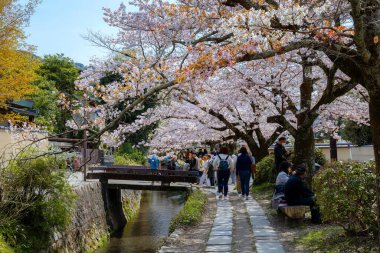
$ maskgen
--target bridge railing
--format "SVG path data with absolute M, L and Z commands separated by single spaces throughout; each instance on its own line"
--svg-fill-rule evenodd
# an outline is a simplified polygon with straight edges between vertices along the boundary
M 143 166 L 127 166 L 113 165 L 111 166 L 98 166 L 89 168 L 89 172 L 87 174 L 87 179 L 94 179 L 107 180 L 111 179 L 116 180 L 129 180 L 152 181 L 160 181 L 168 183 L 173 182 L 181 182 L 196 183 L 199 175 L 197 171 L 186 171 L 164 170 L 156 170 L 148 169 Z

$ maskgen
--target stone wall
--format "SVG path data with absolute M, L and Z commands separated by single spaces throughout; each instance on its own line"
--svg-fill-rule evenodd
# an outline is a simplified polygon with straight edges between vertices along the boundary
M 74 191 L 77 196 L 75 208 L 73 215 L 72 222 L 68 227 L 66 231 L 62 233 L 56 232 L 53 237 L 52 244 L 48 252 L 66 252 L 70 253 L 79 252 L 91 252 L 103 245 L 108 241 L 110 232 L 109 230 L 110 226 L 107 222 L 107 213 L 105 209 L 101 186 L 101 183 L 86 183 L 75 188 Z M 137 211 L 139 207 L 141 192 L 137 191 L 122 190 L 121 194 L 123 201 L 123 209 L 133 213 Z M 135 205 L 128 205 L 133 202 Z

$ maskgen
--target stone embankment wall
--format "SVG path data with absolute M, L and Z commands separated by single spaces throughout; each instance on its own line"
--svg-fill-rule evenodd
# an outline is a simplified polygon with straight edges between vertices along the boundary
M 51 247 L 47 252 L 66 252 L 70 253 L 79 252 L 91 252 L 107 243 L 110 232 L 110 224 L 108 224 L 107 214 L 102 193 L 101 183 L 97 183 L 87 183 L 77 187 L 73 190 L 77 196 L 76 202 L 71 224 L 68 227 L 65 232 L 60 233 L 58 232 L 54 234 Z M 123 205 L 123 210 L 128 211 L 127 216 L 131 213 L 135 213 L 138 211 L 140 204 L 141 191 L 121 190 L 121 194 Z

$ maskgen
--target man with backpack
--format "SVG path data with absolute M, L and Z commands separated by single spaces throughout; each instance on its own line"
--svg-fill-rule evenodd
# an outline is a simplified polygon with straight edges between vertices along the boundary
M 153 150 L 152 153 L 152 155 L 148 157 L 148 162 L 150 166 L 150 169 L 154 170 L 158 170 L 159 169 L 160 161 L 157 155 L 158 151 L 157 150 Z
M 213 166 L 214 170 L 217 170 L 218 190 L 219 198 L 223 199 L 227 199 L 228 198 L 227 193 L 228 195 L 228 184 L 229 178 L 231 174 L 231 170 L 233 167 L 233 162 L 232 158 L 228 154 L 228 149 L 225 147 L 221 147 L 220 150 L 219 154 L 216 155 L 215 158 L 213 162 Z

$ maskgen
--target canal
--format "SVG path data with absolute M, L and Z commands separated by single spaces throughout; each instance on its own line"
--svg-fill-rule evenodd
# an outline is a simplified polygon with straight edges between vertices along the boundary
M 110 242 L 104 249 L 97 251 L 100 253 L 131 253 L 142 252 L 146 253 L 155 252 L 159 249 L 164 238 L 168 235 L 170 222 L 178 213 L 182 207 L 185 201 L 185 193 L 177 192 L 144 191 L 142 194 L 141 204 L 139 212 L 134 219 L 128 223 L 120 235 L 111 238 Z

